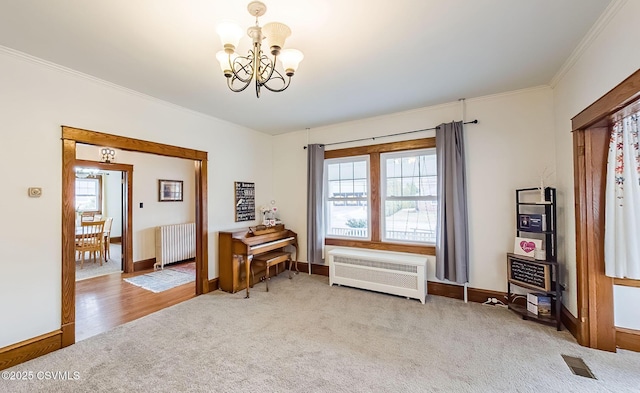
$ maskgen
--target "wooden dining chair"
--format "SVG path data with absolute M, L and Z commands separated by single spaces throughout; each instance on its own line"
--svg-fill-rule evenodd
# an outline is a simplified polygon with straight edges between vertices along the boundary
M 85 252 L 90 252 L 89 256 L 93 258 L 95 262 L 100 255 L 100 264 L 102 267 L 102 255 L 104 248 L 104 221 L 87 221 L 85 222 L 81 222 L 81 226 L 80 230 L 76 235 L 75 247 L 76 251 L 80 253 L 80 266 L 81 270 L 83 267 Z
M 94 221 L 94 217 L 95 213 L 93 212 L 82 212 L 81 215 L 81 222 Z
M 111 217 L 106 217 L 103 232 L 104 236 L 103 240 L 104 252 L 104 259 L 106 263 L 109 258 L 110 260 L 110 233 L 112 226 L 113 218 Z

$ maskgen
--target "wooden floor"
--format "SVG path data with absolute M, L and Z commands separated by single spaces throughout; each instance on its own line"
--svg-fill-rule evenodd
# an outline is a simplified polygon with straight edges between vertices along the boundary
M 109 330 L 117 326 L 189 299 L 195 297 L 195 281 L 160 293 L 154 293 L 128 283 L 122 279 L 143 274 L 153 271 L 153 269 L 131 273 L 116 273 L 104 276 L 86 279 L 76 283 L 76 342 Z

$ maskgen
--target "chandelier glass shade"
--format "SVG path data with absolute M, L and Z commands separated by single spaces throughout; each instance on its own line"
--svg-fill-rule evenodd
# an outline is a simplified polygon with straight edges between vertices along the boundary
M 281 92 L 288 88 L 291 80 L 304 56 L 298 49 L 283 49 L 286 40 L 291 34 L 291 30 L 287 25 L 277 22 L 266 23 L 263 27 L 259 26 L 258 18 L 266 13 L 266 7 L 261 1 L 250 2 L 247 8 L 250 14 L 256 18 L 255 26 L 247 28 L 247 35 L 252 39 L 252 46 L 245 57 L 235 53 L 243 33 L 242 29 L 238 26 L 228 22 L 220 24 L 217 29 L 224 49 L 216 54 L 222 71 L 227 80 L 228 88 L 235 92 L 242 92 L 254 81 L 256 96 L 260 98 L 260 91 L 262 87 L 274 92 Z M 262 45 L 265 38 L 268 52 L 263 52 Z M 278 61 L 281 65 L 283 72 L 275 68 Z

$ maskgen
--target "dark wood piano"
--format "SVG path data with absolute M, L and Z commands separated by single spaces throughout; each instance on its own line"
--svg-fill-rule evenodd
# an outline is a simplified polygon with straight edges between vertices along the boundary
M 223 291 L 234 293 L 246 288 L 248 298 L 251 277 L 251 262 L 254 256 L 279 250 L 283 251 L 285 246 L 292 246 L 295 250 L 295 258 L 293 262 L 297 265 L 298 251 L 297 234 L 280 224 L 275 226 L 267 228 L 254 227 L 228 231 L 220 231 L 218 248 L 219 252 L 219 286 Z M 263 277 L 264 270 L 260 271 L 254 271 L 256 278 Z

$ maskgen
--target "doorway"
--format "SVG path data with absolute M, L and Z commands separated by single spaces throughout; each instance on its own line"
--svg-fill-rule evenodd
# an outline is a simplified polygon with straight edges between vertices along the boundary
M 102 221 L 104 226 L 103 230 L 102 245 L 103 251 L 92 258 L 86 252 L 76 256 L 76 281 L 78 281 L 109 274 L 121 274 L 123 270 L 123 250 L 121 246 L 122 228 L 124 211 L 123 197 L 124 177 L 121 171 L 100 170 L 91 168 L 76 166 L 75 192 L 76 228 L 80 227 L 84 223 L 94 223 Z
M 617 118 L 640 110 L 640 69 L 602 97 L 585 109 L 572 119 L 575 193 L 577 293 L 578 313 L 576 324 L 576 338 L 581 345 L 608 351 L 615 352 L 617 347 L 635 350 L 640 347 L 640 334 L 616 328 L 614 321 L 614 285 L 625 285 L 634 286 L 625 279 L 615 279 L 605 275 L 604 255 L 605 199 L 605 183 L 610 127 Z
M 62 131 L 63 148 L 62 247 L 63 252 L 62 265 L 62 316 L 61 327 L 63 348 L 76 342 L 75 333 L 75 254 L 74 246 L 75 216 L 74 196 L 75 192 L 75 176 L 74 167 L 84 162 L 76 159 L 76 143 L 114 148 L 128 151 L 145 153 L 194 160 L 195 178 L 196 264 L 196 295 L 209 292 L 208 267 L 207 199 L 207 153 L 200 151 L 102 133 L 63 126 Z M 126 251 L 124 257 L 124 268 L 126 272 L 133 272 L 132 247 L 123 247 Z M 132 176 L 128 176 L 127 194 L 127 220 L 131 223 Z M 132 234 L 130 230 L 123 233 L 122 240 L 128 245 L 132 245 Z M 122 164 L 105 164 L 92 162 L 92 164 L 107 165 L 113 169 Z M 127 226 L 123 224 L 123 231 Z
M 102 217 L 113 217 L 115 239 L 114 244 L 119 244 L 120 255 L 114 255 L 121 263 L 121 271 L 125 273 L 133 272 L 133 265 L 132 220 L 133 214 L 132 210 L 133 186 L 133 166 L 127 164 L 105 163 L 86 160 L 76 159 L 74 167 L 74 197 L 76 193 L 78 167 L 98 174 L 111 176 L 115 178 L 108 180 L 113 191 L 109 193 L 112 201 L 108 201 L 109 207 L 104 203 L 107 193 L 102 193 L 102 189 L 106 189 L 105 180 L 101 180 L 100 184 L 102 199 L 94 211 Z M 74 222 L 83 219 L 78 217 L 78 202 L 74 206 Z M 117 214 L 106 214 L 110 211 Z

